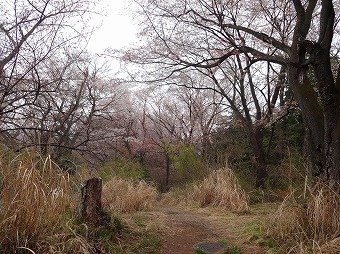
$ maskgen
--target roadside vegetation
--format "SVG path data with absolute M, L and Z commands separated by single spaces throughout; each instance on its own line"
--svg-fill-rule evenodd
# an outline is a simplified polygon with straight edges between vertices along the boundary
M 100 251 L 104 253 L 159 253 L 166 236 L 167 227 L 162 214 L 158 212 L 157 207 L 166 205 L 181 206 L 196 212 L 209 211 L 210 219 L 220 224 L 227 234 L 235 236 L 238 240 L 237 253 L 242 253 L 242 242 L 260 246 L 264 253 L 337 253 L 339 243 L 340 217 L 340 198 L 338 193 L 328 186 L 320 182 L 311 186 L 306 178 L 288 179 L 288 187 L 284 198 L 282 188 L 264 190 L 260 200 L 250 202 L 250 196 L 254 195 L 254 190 L 246 192 L 231 169 L 226 167 L 213 170 L 208 168 L 206 176 L 187 183 L 181 187 L 172 187 L 168 193 L 160 193 L 155 184 L 147 180 L 132 177 L 124 179 L 114 174 L 104 182 L 102 197 L 103 207 L 109 218 L 106 224 L 96 227 L 87 224 L 79 220 L 79 210 L 81 179 L 88 177 L 85 173 L 72 175 L 62 170 L 48 157 L 43 157 L 34 151 L 18 153 L 1 151 L 1 168 L 0 245 L 1 253 L 42 253 L 96 253 Z M 126 165 L 133 168 L 131 162 Z M 137 163 L 135 171 L 140 169 Z M 276 191 L 277 195 L 272 194 Z
M 80 196 L 81 180 L 86 176 L 70 175 L 64 171 L 48 157 L 43 157 L 34 151 L 18 153 L 3 150 L 0 155 L 1 174 L 0 197 L 0 253 L 96 253 L 100 252 L 107 253 L 144 253 L 148 249 L 153 250 L 159 248 L 161 240 L 159 234 L 160 225 L 154 222 L 152 218 L 146 214 L 137 212 L 150 210 L 155 202 L 158 195 L 156 188 L 142 180 L 129 179 L 131 180 L 114 177 L 105 184 L 103 190 L 103 207 L 110 217 L 106 226 L 94 227 L 79 220 Z
M 195 213 L 193 223 L 204 219 L 218 228 L 225 241 L 232 246 L 229 253 L 251 253 L 255 249 L 265 253 L 326 254 L 339 253 L 340 239 L 340 56 L 339 38 L 340 1 L 330 0 L 257 1 L 183 0 L 127 0 L 139 25 L 138 44 L 122 49 L 106 49 L 101 52 L 87 52 L 87 46 L 100 18 L 94 18 L 106 8 L 99 1 L 79 0 L 16 0 L 0 3 L 0 134 L 0 254 L 51 253 L 119 253 L 160 253 L 173 229 L 168 226 L 166 211 Z M 100 210 L 92 224 L 81 216 L 90 178 L 95 178 L 101 199 L 92 200 L 94 210 Z M 194 227 L 192 231 L 207 227 Z

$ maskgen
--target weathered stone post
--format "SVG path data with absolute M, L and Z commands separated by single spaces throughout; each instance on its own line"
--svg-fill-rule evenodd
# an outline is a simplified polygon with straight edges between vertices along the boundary
M 81 189 L 81 205 L 80 212 L 81 220 L 85 221 L 91 224 L 96 225 L 101 224 L 103 218 L 102 218 L 104 214 L 103 212 L 101 200 L 102 188 L 102 179 L 98 178 L 91 178 L 85 182 L 83 187 Z

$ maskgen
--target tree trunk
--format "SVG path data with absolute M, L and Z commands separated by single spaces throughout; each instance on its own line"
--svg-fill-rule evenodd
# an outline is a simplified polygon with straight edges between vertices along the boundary
M 339 103 L 340 101 L 339 92 L 333 87 L 332 89 L 332 83 L 328 82 L 329 87 L 324 90 L 320 96 L 308 96 L 315 91 L 307 91 L 315 89 L 306 80 L 302 85 L 296 77 L 291 81 L 294 92 L 294 94 L 300 106 L 306 132 L 307 152 L 311 165 L 313 175 L 319 177 L 332 186 L 336 183 L 340 181 L 340 111 Z M 318 74 L 315 72 L 317 80 L 317 86 L 319 87 L 328 79 L 324 76 L 332 74 L 322 73 Z M 291 73 L 298 73 L 300 70 L 292 70 Z M 321 100 L 321 105 L 317 102 Z
M 320 98 L 323 110 L 324 130 L 324 141 L 322 145 L 323 158 L 322 165 L 319 172 L 320 176 L 332 186 L 334 186 L 336 182 L 340 183 L 340 103 L 340 91 L 335 85 L 330 62 L 329 52 L 324 49 L 322 44 L 319 45 L 315 51 L 316 56 L 311 56 L 319 59 L 312 65 L 316 77 Z
M 169 187 L 170 181 L 169 183 L 170 175 L 170 158 L 168 154 L 166 152 L 165 156 L 166 164 L 166 172 L 165 187 L 166 190 L 169 190 L 170 186 Z
M 103 219 L 104 215 L 102 208 L 101 198 L 102 190 L 102 179 L 98 178 L 93 178 L 88 180 L 87 180 L 84 185 L 81 189 L 81 220 L 82 220 L 89 223 L 93 225 L 96 225 L 101 224 Z
M 209 147 L 211 146 L 209 138 L 209 134 L 204 132 L 203 131 L 202 140 L 202 156 L 204 159 L 204 160 L 208 161 L 209 154 L 208 150 L 209 152 Z
M 254 155 L 253 165 L 254 165 L 256 176 L 256 187 L 261 188 L 265 188 L 265 180 L 267 176 L 266 162 L 265 157 L 265 153 L 263 147 L 263 134 L 261 129 L 259 128 L 255 128 L 255 131 L 252 127 L 248 127 L 247 129 L 248 137 L 250 141 L 250 143 L 251 149 Z
M 293 90 L 294 96 L 300 107 L 304 125 L 305 129 L 306 141 L 306 150 L 309 161 L 311 162 L 313 174 L 316 175 L 316 172 L 318 172 L 322 166 L 323 156 L 322 149 L 323 151 L 324 129 L 324 125 L 322 109 L 318 102 L 318 95 L 311 83 L 307 75 L 307 70 L 302 68 L 298 68 L 294 66 L 288 66 L 288 75 L 289 79 L 288 81 Z
M 305 25 L 310 23 L 307 17 L 299 16 L 290 53 L 290 62 L 288 69 L 289 84 L 292 88 L 296 99 L 300 107 L 306 131 L 307 150 L 312 167 L 312 172 L 315 176 L 319 177 L 332 186 L 340 181 L 340 90 L 338 81 L 334 82 L 330 59 L 330 50 L 332 41 L 334 20 L 335 15 L 333 5 L 331 0 L 323 0 L 320 18 L 320 25 L 319 38 L 318 42 L 312 42 L 305 40 L 309 27 Z M 312 85 L 307 74 L 308 67 L 312 67 L 313 72 L 316 81 Z

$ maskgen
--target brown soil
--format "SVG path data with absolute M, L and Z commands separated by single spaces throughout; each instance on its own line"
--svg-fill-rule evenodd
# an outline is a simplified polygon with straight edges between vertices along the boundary
M 167 254 L 194 254 L 193 245 L 203 241 L 216 242 L 222 240 L 233 246 L 236 246 L 241 249 L 244 253 L 258 254 L 265 253 L 254 243 L 246 240 L 238 235 L 234 235 L 227 227 L 234 227 L 235 225 L 230 226 L 231 221 L 234 219 L 242 220 L 242 216 L 236 215 L 233 219 L 234 214 L 228 217 L 226 213 L 219 213 L 215 211 L 211 213 L 205 210 L 190 210 L 178 207 L 162 207 L 158 210 L 165 215 L 167 229 L 164 234 L 164 243 L 160 253 Z
M 172 207 L 165 207 L 160 210 L 166 215 L 167 231 L 168 234 L 164 237 L 165 241 L 161 253 L 167 254 L 171 254 L 175 253 L 180 254 L 184 254 L 193 253 L 193 245 L 197 243 L 211 238 L 212 237 L 217 237 L 213 231 L 212 231 L 210 223 L 205 219 L 190 212 L 182 210 L 183 209 Z

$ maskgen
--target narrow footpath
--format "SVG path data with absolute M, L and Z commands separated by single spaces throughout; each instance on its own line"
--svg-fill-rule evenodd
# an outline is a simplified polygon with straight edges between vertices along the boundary
M 193 246 L 198 243 L 203 242 L 227 242 L 229 245 L 236 246 L 245 254 L 259 254 L 263 253 L 258 246 L 248 242 L 244 242 L 243 240 L 231 235 L 228 231 L 228 226 L 225 222 L 221 223 L 221 221 L 218 217 L 210 216 L 209 214 L 195 211 L 189 211 L 179 207 L 162 207 L 158 210 L 165 215 L 166 225 L 166 230 L 163 236 L 164 242 L 161 252 L 163 254 L 193 254 L 194 252 Z M 224 253 L 222 252 L 211 252 L 214 253 Z

